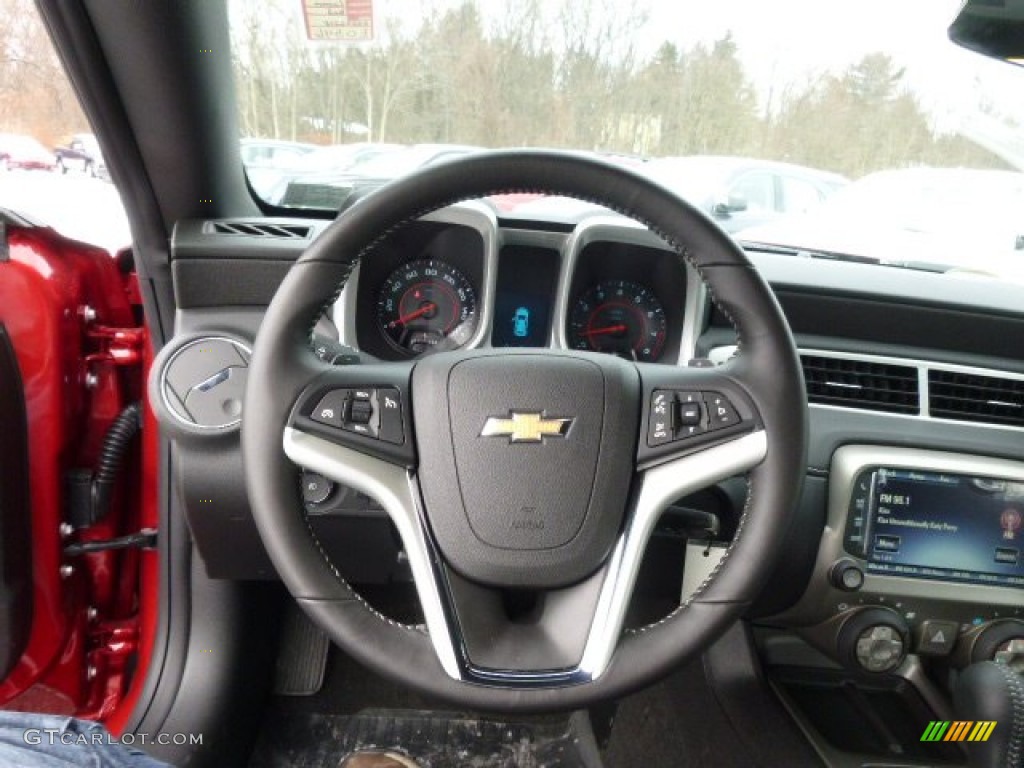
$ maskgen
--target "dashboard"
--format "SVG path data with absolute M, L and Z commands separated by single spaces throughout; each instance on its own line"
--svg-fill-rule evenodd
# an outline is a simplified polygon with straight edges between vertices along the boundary
M 1019 287 L 990 281 L 750 250 L 750 259 L 772 289 L 791 327 L 802 360 L 809 403 L 808 455 L 802 495 L 787 533 L 786 555 L 747 617 L 768 677 L 808 732 L 829 729 L 815 714 L 846 706 L 850 685 L 873 697 L 894 678 L 890 712 L 942 712 L 941 679 L 950 669 L 1024 648 L 1024 325 Z M 735 331 L 714 307 L 697 275 L 656 235 L 626 219 L 602 213 L 517 216 L 473 201 L 430 214 L 381 240 L 356 269 L 316 330 L 341 348 L 345 362 L 412 359 L 444 349 L 518 347 L 591 350 L 664 365 L 719 364 L 735 352 Z M 326 226 L 325 221 L 291 220 L 181 221 L 175 230 L 170 266 L 176 294 L 175 338 L 153 367 L 179 391 L 183 410 L 204 401 L 209 381 L 242 395 L 247 356 L 267 304 L 290 267 Z M 177 425 L 174 482 L 203 562 L 211 577 L 272 580 L 275 576 L 247 510 L 235 417 L 212 425 Z M 737 526 L 747 490 L 741 476 L 674 503 L 659 522 L 650 546 L 651 572 L 638 586 L 663 610 L 642 618 L 656 621 L 710 569 Z M 363 584 L 399 585 L 408 579 L 408 567 L 387 515 L 372 499 L 307 472 L 299 476 L 309 523 L 346 577 Z M 207 352 L 195 369 L 166 370 L 195 346 Z M 861 749 L 847 730 L 828 733 L 832 746 Z M 693 520 L 716 523 L 701 533 L 708 540 L 694 544 Z M 167 413 L 160 418 L 166 426 L 181 418 Z
M 502 228 L 490 208 L 468 202 L 407 225 L 376 245 L 371 258 L 362 259 L 331 313 L 342 343 L 358 348 L 365 355 L 378 360 L 405 360 L 438 351 L 466 348 L 547 347 L 602 352 L 637 361 L 677 364 L 692 345 L 703 304 L 696 292 L 689 296 L 686 286 L 700 282 L 665 243 L 642 227 L 630 227 L 621 220 L 593 219 L 571 234 Z

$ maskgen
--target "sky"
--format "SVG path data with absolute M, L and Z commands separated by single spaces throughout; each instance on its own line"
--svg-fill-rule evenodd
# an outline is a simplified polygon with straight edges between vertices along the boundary
M 842 3 L 825 0 L 712 0 L 702 3 L 691 0 L 651 0 L 651 28 L 663 36 L 667 33 L 687 46 L 700 41 L 716 40 L 730 31 L 763 99 L 773 83 L 800 82 L 824 71 L 839 72 L 873 50 L 886 52 L 907 69 L 906 80 L 942 126 L 961 113 L 974 111 L 982 99 L 989 99 L 998 109 L 1024 117 L 1024 107 L 1017 106 L 1024 86 L 1024 70 L 968 52 L 948 40 L 947 28 L 959 11 L 961 0 L 856 0 Z

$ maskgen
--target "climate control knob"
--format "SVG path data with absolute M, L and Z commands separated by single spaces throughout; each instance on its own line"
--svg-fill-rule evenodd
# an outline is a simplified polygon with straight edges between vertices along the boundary
M 1001 619 L 983 623 L 971 629 L 961 636 L 954 661 L 956 666 L 965 667 L 971 664 L 986 661 L 995 661 L 1006 665 L 1018 671 L 1024 672 L 1024 621 L 1017 619 Z
M 841 658 L 851 666 L 872 673 L 883 673 L 892 671 L 900 665 L 906 656 L 908 646 L 909 630 L 904 619 L 895 612 L 884 608 L 872 607 L 857 611 L 844 622 L 837 639 L 838 650 Z
M 902 660 L 905 654 L 905 645 L 897 630 L 890 626 L 884 625 L 875 625 L 864 630 L 857 639 L 855 650 L 856 661 L 864 670 L 871 672 L 885 672 L 895 668 Z

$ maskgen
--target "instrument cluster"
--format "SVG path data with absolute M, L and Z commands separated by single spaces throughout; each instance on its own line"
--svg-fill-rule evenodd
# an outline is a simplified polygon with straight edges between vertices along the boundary
M 519 242 L 515 232 L 502 231 L 495 219 L 462 215 L 448 220 L 443 213 L 402 227 L 376 246 L 371 258 L 361 260 L 353 312 L 347 318 L 355 330 L 342 328 L 342 341 L 354 342 L 362 352 L 382 360 L 402 360 L 446 350 L 483 347 L 548 347 L 613 354 L 632 361 L 677 364 L 681 356 L 689 274 L 678 255 L 647 232 L 622 224 L 590 229 L 583 223 L 573 232 L 553 234 L 542 241 Z

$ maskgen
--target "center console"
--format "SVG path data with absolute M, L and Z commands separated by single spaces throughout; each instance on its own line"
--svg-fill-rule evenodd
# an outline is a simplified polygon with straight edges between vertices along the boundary
M 814 578 L 799 603 L 780 617 L 789 626 L 808 627 L 829 623 L 851 611 L 866 608 L 882 608 L 905 622 L 908 646 L 905 651 L 933 655 L 951 654 L 959 639 L 990 623 L 1024 615 L 1024 462 L 977 456 L 885 446 L 843 446 L 834 453 L 829 480 L 828 518 L 819 549 Z
M 838 759 L 843 754 L 902 756 L 901 765 L 919 765 L 923 761 L 962 762 L 958 750 L 919 741 L 928 721 L 954 719 L 944 687 L 952 674 L 976 662 L 996 660 L 1024 670 L 1024 462 L 973 455 L 873 445 L 849 445 L 835 451 L 829 472 L 827 518 L 810 584 L 795 606 L 763 621 L 758 628 L 762 658 L 780 694 L 823 754 L 834 747 L 833 764 L 865 764 Z M 841 723 L 863 716 L 863 728 L 855 733 Z M 889 714 L 880 722 L 873 714 L 880 706 Z M 833 724 L 824 713 L 842 713 Z

